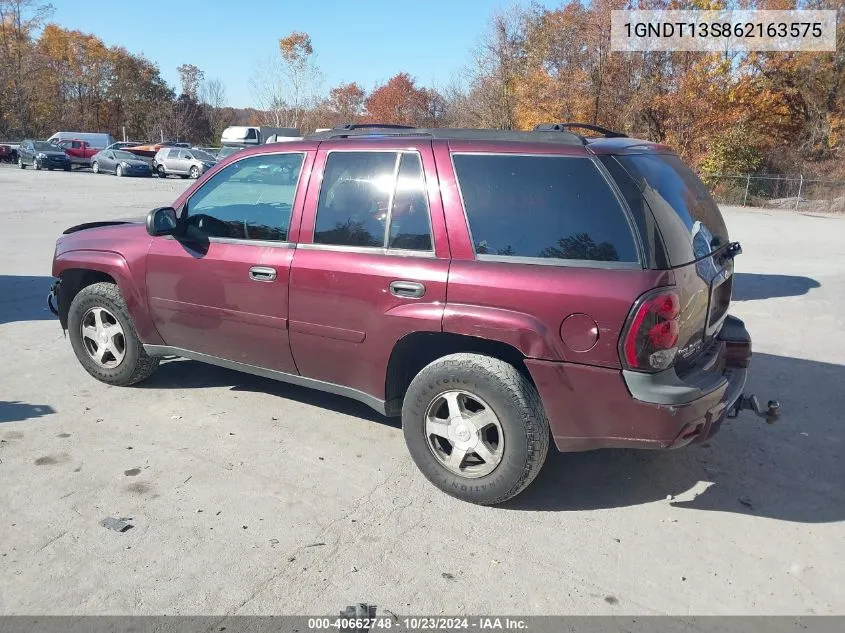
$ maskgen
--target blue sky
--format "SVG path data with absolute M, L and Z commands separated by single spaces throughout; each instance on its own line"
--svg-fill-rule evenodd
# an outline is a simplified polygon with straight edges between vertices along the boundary
M 65 27 L 95 34 L 108 45 L 122 45 L 133 53 L 142 53 L 159 65 L 163 76 L 172 86 L 177 84 L 176 66 L 190 62 L 201 68 L 208 78 L 219 77 L 225 84 L 230 105 L 241 107 L 253 105 L 248 81 L 257 62 L 275 52 L 278 39 L 296 29 L 311 34 L 318 64 L 325 76 L 324 90 L 341 82 L 356 81 L 368 91 L 400 71 L 408 72 L 424 85 L 445 85 L 470 60 L 470 53 L 495 10 L 517 4 L 528 4 L 528 0 L 387 0 L 205 0 L 140 0 L 135 2 L 91 0 L 51 0 L 56 10 L 52 20 Z M 554 6 L 560 3 L 549 0 L 539 3 Z

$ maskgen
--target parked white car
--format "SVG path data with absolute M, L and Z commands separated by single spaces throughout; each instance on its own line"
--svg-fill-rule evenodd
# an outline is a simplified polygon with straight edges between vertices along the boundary
M 178 175 L 184 178 L 190 177 L 195 179 L 217 163 L 217 159 L 206 151 L 194 148 L 163 147 L 154 155 L 152 167 L 159 177 L 164 178 L 170 175 Z

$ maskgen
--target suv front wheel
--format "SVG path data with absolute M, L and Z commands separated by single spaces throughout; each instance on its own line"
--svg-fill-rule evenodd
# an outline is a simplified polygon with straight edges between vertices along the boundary
M 122 386 L 132 385 L 150 376 L 158 367 L 160 358 L 147 355 L 137 335 L 124 301 L 116 285 L 103 282 L 85 287 L 75 296 L 70 306 L 68 316 L 68 330 L 72 346 L 79 361 L 89 374 L 107 384 Z
M 429 481 L 448 494 L 469 502 L 487 505 L 501 503 L 517 495 L 533 481 L 545 461 L 549 444 L 549 427 L 537 390 L 514 366 L 496 358 L 471 353 L 459 353 L 443 357 L 426 366 L 412 381 L 405 396 L 402 413 L 403 433 L 412 458 Z

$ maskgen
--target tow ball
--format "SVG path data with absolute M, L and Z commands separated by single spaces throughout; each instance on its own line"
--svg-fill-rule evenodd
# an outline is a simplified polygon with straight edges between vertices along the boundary
M 780 416 L 780 406 L 777 400 L 768 400 L 765 410 L 762 408 L 756 395 L 743 395 L 737 401 L 730 410 L 727 417 L 732 418 L 736 418 L 740 412 L 747 410 L 751 411 L 763 419 L 769 424 L 774 424 Z

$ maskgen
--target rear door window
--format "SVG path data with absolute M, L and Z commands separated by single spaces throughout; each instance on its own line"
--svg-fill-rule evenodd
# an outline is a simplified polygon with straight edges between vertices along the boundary
M 597 166 L 590 158 L 557 156 L 454 154 L 453 161 L 476 254 L 479 259 L 530 258 L 539 263 L 556 263 L 586 265 L 597 262 L 633 265 L 639 263 L 639 254 L 630 223 L 619 201 Z
M 728 243 L 728 233 L 721 212 L 707 188 L 693 171 L 675 154 L 631 154 L 615 156 L 616 160 L 624 167 L 636 184 L 657 220 L 672 265 L 677 266 L 701 259 Z
M 432 251 L 432 245 L 429 210 L 421 161 L 418 153 L 408 151 L 356 152 L 332 152 L 327 157 L 315 222 L 314 244 L 420 251 Z

